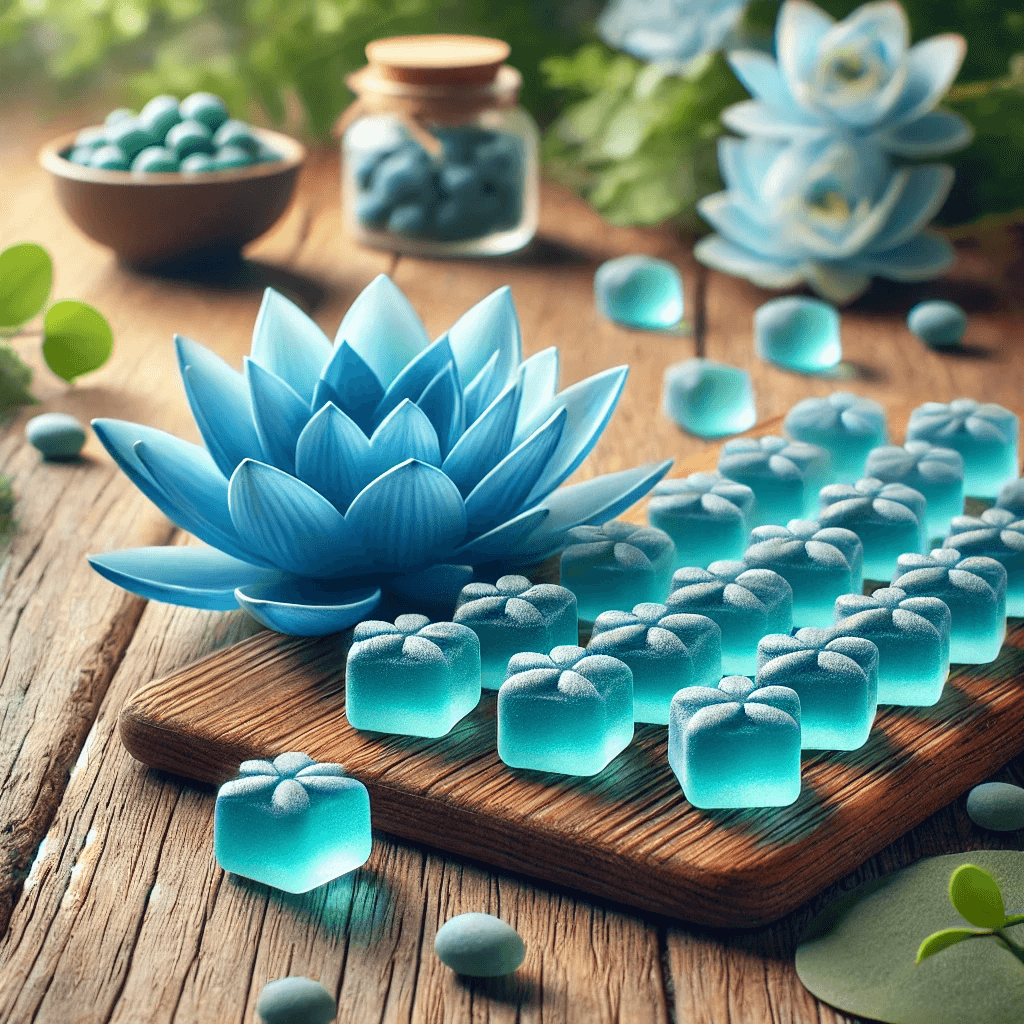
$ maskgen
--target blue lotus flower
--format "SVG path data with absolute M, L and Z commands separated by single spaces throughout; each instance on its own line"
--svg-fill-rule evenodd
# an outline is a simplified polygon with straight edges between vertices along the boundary
M 739 22 L 747 5 L 746 0 L 613 0 L 600 16 L 597 26 L 600 35 L 608 45 L 644 60 L 681 68 L 697 58 L 718 50 Z
M 702 239 L 695 248 L 697 258 L 708 266 L 748 279 L 765 288 L 786 289 L 805 282 L 830 302 L 848 303 L 864 292 L 875 275 L 898 281 L 920 281 L 935 277 L 950 267 L 955 259 L 951 245 L 941 235 L 923 230 L 943 204 L 954 178 L 950 166 L 938 164 L 893 169 L 887 157 L 874 147 L 829 138 L 793 145 L 767 140 L 725 138 L 719 142 L 719 165 L 728 190 L 704 198 L 698 205 L 699 213 L 719 232 Z
M 381 274 L 358 296 L 340 326 L 333 346 L 317 325 L 283 296 L 268 288 L 255 325 L 251 352 L 241 374 L 199 343 L 177 336 L 177 354 L 186 392 L 205 449 L 149 427 L 110 419 L 93 421 L 96 434 L 124 472 L 173 522 L 209 546 L 139 548 L 89 557 L 94 568 L 108 579 L 150 599 L 208 609 L 243 608 L 272 629 L 301 636 L 336 632 L 371 614 L 385 590 L 452 603 L 478 563 L 530 564 L 558 550 L 571 527 L 611 520 L 647 492 L 666 472 L 671 462 L 629 469 L 556 490 L 590 452 L 613 414 L 628 368 L 612 368 L 557 393 L 558 355 L 553 347 L 522 361 L 519 326 L 508 288 L 499 289 L 471 309 L 433 344 L 417 315 L 391 280 Z
M 967 49 L 964 38 L 956 34 L 937 35 L 910 47 L 907 16 L 898 2 L 866 3 L 840 23 L 806 0 L 786 0 L 776 23 L 776 58 L 753 50 L 735 50 L 727 56 L 736 74 L 754 98 L 729 107 L 722 115 L 726 125 L 742 135 L 804 141 L 832 133 L 871 143 L 888 152 L 905 156 L 928 157 L 952 152 L 969 144 L 974 134 L 968 122 L 953 112 L 934 109 L 957 75 Z

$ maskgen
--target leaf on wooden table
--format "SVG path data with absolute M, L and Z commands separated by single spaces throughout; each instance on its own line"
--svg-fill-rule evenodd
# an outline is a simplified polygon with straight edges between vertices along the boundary
M 109 324 L 103 315 L 87 304 L 73 300 L 65 300 L 54 305 L 47 311 L 44 321 L 43 355 L 49 368 L 64 380 L 69 382 L 82 375 L 96 370 L 106 362 L 112 352 L 113 334 Z
M 10 247 L 0 252 L 0 328 L 16 328 L 40 313 L 49 296 L 52 285 L 53 273 L 52 262 L 48 253 L 42 246 L 34 243 L 22 243 Z

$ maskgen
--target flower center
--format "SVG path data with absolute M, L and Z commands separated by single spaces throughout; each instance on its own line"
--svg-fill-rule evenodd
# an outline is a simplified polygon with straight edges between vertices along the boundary
M 843 224 L 849 220 L 852 212 L 849 202 L 842 193 L 834 189 L 825 188 L 815 191 L 808 196 L 807 205 L 810 213 L 817 218 L 833 224 Z
M 887 77 L 887 70 L 880 54 L 853 47 L 843 47 L 829 52 L 824 58 L 820 66 L 819 75 L 822 92 L 834 99 L 851 99 L 858 96 L 868 96 L 883 86 Z

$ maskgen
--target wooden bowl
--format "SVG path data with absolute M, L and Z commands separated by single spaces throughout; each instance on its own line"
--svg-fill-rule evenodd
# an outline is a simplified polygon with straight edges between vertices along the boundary
M 72 163 L 61 155 L 72 148 L 76 132 L 59 137 L 40 149 L 39 164 L 53 176 L 58 198 L 68 216 L 88 237 L 112 249 L 122 262 L 135 266 L 158 265 L 205 253 L 232 253 L 264 233 L 282 216 L 290 201 L 307 151 L 298 141 L 278 132 L 253 128 L 259 139 L 282 156 L 282 160 L 229 170 L 194 174 L 152 173 L 96 169 Z

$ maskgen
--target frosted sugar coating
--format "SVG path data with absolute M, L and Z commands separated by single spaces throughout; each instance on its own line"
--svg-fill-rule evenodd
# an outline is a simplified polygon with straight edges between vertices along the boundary
M 906 554 L 899 557 L 892 585 L 913 597 L 936 597 L 947 605 L 951 614 L 950 661 L 956 664 L 987 664 L 997 657 L 1006 632 L 1006 570 L 998 561 L 984 556 L 965 557 L 955 548 L 932 549 L 929 555 Z
M 301 752 L 288 752 L 270 760 L 252 760 L 241 763 L 238 777 L 219 787 L 215 808 L 214 851 L 218 863 L 223 869 L 288 892 L 304 893 L 366 863 L 371 851 L 370 806 L 367 790 L 360 782 L 346 776 L 340 764 L 318 763 Z
M 914 410 L 908 423 L 907 440 L 924 440 L 936 445 L 955 449 L 963 456 L 965 465 L 965 495 L 982 498 L 996 496 L 1001 486 L 1019 475 L 1018 456 L 1018 420 L 1014 414 L 998 405 L 978 402 L 972 399 L 958 399 L 950 403 L 928 402 Z
M 480 698 L 481 661 L 479 640 L 472 629 L 454 622 L 431 623 L 427 616 L 401 614 L 394 623 L 372 620 L 357 624 L 347 658 L 346 681 L 346 714 L 350 724 L 357 729 L 426 737 L 441 737 L 476 706 Z
M 921 493 L 903 484 L 886 484 L 876 478 L 867 477 L 850 484 L 834 484 L 822 488 L 819 495 L 821 507 L 817 520 L 825 527 L 845 528 L 857 534 L 863 545 L 863 573 L 867 579 L 887 580 L 894 569 L 899 555 L 906 552 L 920 552 L 924 550 L 923 525 L 927 502 Z
M 670 612 L 702 615 L 713 619 L 720 628 L 722 636 L 722 671 L 726 674 L 754 675 L 756 671 L 757 644 L 762 637 L 771 633 L 789 633 L 792 627 L 792 588 L 784 578 L 774 571 L 749 567 L 742 561 L 717 561 L 705 568 L 684 567 L 674 574 L 667 606 Z
M 1019 478 L 1003 485 L 999 493 L 995 507 L 1007 509 L 1015 514 L 1016 518 L 1024 518 L 1024 479 Z
M 1019 617 L 1024 615 L 1024 518 L 1009 509 L 996 507 L 985 510 L 979 517 L 961 516 L 953 518 L 944 546 L 954 548 L 966 557 L 981 556 L 992 558 L 1001 563 L 1007 571 L 1006 615 Z
M 884 445 L 887 439 L 887 425 L 885 411 L 878 402 L 846 392 L 834 392 L 824 398 L 808 398 L 796 404 L 786 416 L 783 425 L 784 432 L 792 439 L 820 446 L 829 453 L 833 475 L 839 482 L 851 482 L 862 476 L 867 455 L 875 446 Z
M 754 334 L 755 350 L 761 358 L 800 372 L 815 373 L 835 366 L 842 357 L 839 313 L 833 306 L 820 300 L 799 296 L 784 296 L 765 303 L 756 310 L 754 316 Z
M 666 261 L 639 254 L 631 254 L 614 258 L 601 264 L 594 276 L 594 293 L 598 310 L 609 319 L 629 327 L 651 330 L 667 329 L 676 326 L 682 318 L 684 310 L 683 284 L 678 270 L 674 265 Z
M 723 445 L 718 464 L 718 471 L 726 477 L 749 486 L 755 495 L 754 525 L 781 524 L 795 518 L 802 518 L 815 514 L 819 489 L 832 480 L 828 453 L 821 447 L 800 441 L 788 441 L 781 437 L 770 435 L 759 438 L 739 438 L 728 441 Z
M 695 566 L 705 567 L 713 561 L 741 558 L 745 549 L 753 515 L 754 493 L 748 486 L 725 478 L 719 472 L 703 472 L 681 478 L 662 480 L 655 488 L 647 510 L 648 521 L 671 536 L 676 548 L 674 567 Z
M 670 702 L 678 690 L 687 686 L 715 686 L 722 675 L 722 632 L 717 623 L 704 615 L 671 612 L 664 604 L 646 603 L 636 605 L 631 612 L 605 611 L 597 617 L 587 649 L 589 654 L 605 654 L 616 658 L 628 666 L 633 674 L 633 717 L 636 722 L 668 724 Z
M 472 583 L 463 588 L 457 600 L 454 621 L 472 629 L 479 638 L 482 669 L 482 687 L 497 690 L 505 679 L 509 660 L 515 654 L 524 651 L 546 653 L 556 646 L 577 644 L 579 638 L 576 597 L 564 587 L 548 584 L 533 585 L 526 577 L 507 575 L 498 579 L 496 584 Z
M 757 417 L 753 390 L 749 374 L 740 368 L 702 358 L 695 358 L 668 366 L 663 376 L 662 411 L 666 417 L 688 432 L 703 438 L 719 438 L 747 430 L 755 424 Z
M 793 591 L 793 624 L 799 626 L 831 626 L 835 599 L 843 593 L 860 593 L 863 583 L 863 546 L 855 533 L 844 528 L 824 527 L 817 520 L 791 520 L 787 526 L 761 526 L 752 531 L 751 542 L 744 556 L 744 563 L 751 568 L 770 569 L 787 580 Z
M 859 637 L 874 643 L 878 649 L 878 703 L 909 706 L 931 706 L 939 700 L 949 672 L 949 656 L 951 617 L 948 606 L 940 599 L 932 597 L 910 597 L 900 588 L 888 587 L 874 591 L 870 597 L 862 595 L 843 595 L 836 600 L 834 634 Z
M 497 723 L 497 746 L 500 759 L 511 767 L 582 776 L 596 775 L 628 745 L 633 735 L 633 683 L 630 668 L 616 658 L 600 654 L 591 654 L 579 646 L 559 646 L 546 655 L 529 652 L 515 655 L 508 664 L 508 677 L 498 692 Z
M 670 536 L 660 529 L 613 520 L 601 526 L 580 526 L 570 530 L 560 565 L 560 583 L 576 595 L 579 619 L 593 623 L 601 612 L 613 609 L 627 611 L 637 604 L 663 601 L 668 592 L 675 559 L 675 547 Z
M 804 749 L 854 750 L 866 743 L 877 707 L 878 650 L 873 642 L 858 637 L 838 636 L 830 629 L 804 628 L 792 636 L 770 634 L 759 642 L 756 682 L 758 686 L 789 686 L 799 695 L 801 710 L 801 744 Z
M 799 697 L 790 687 L 758 687 L 747 676 L 724 677 L 715 688 L 691 686 L 677 692 L 670 708 L 668 759 L 688 801 L 694 806 L 705 809 L 780 806 L 792 804 L 800 794 L 800 754 L 801 706 Z
M 865 476 L 879 479 L 886 483 L 901 483 L 921 493 L 926 498 L 925 523 L 926 540 L 944 535 L 952 518 L 962 513 L 964 498 L 964 461 L 959 452 L 951 448 L 939 447 L 923 440 L 909 440 L 903 447 L 884 446 L 873 449 L 868 455 L 865 467 Z

